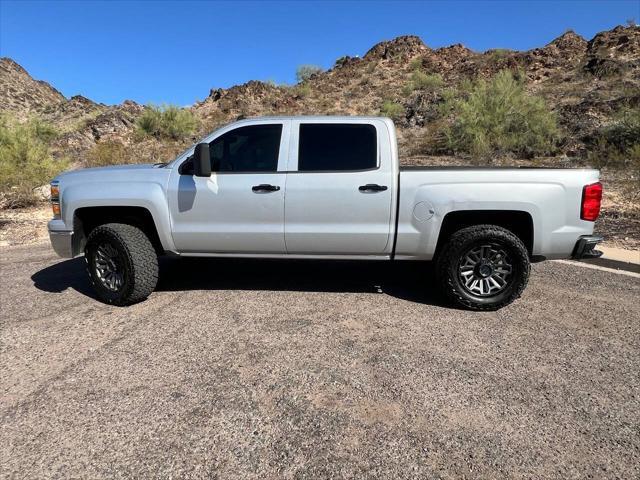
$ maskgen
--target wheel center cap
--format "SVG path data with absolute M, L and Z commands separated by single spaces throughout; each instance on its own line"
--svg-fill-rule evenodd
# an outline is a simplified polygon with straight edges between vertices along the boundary
M 493 272 L 493 269 L 491 265 L 485 263 L 478 266 L 478 273 L 482 278 L 486 278 L 490 276 Z

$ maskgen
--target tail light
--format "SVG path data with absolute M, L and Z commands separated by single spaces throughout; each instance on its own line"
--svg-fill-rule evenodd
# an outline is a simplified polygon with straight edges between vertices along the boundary
M 600 182 L 588 185 L 583 187 L 580 219 L 588 221 L 595 221 L 598 217 L 600 212 L 602 195 L 602 184 Z

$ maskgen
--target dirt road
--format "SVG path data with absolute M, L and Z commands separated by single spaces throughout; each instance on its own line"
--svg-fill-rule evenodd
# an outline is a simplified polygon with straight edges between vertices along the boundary
M 541 477 L 572 478 L 640 478 L 640 279 L 552 262 L 535 265 L 529 287 L 520 301 L 496 313 L 471 313 L 441 306 L 425 266 L 339 263 L 289 263 L 258 261 L 173 260 L 162 263 L 160 289 L 145 302 L 128 308 L 109 307 L 95 301 L 85 279 L 83 259 L 60 261 L 46 245 L 0 248 L 1 351 L 0 474 L 4 477 L 59 477 L 324 478 L 328 477 L 431 478 Z

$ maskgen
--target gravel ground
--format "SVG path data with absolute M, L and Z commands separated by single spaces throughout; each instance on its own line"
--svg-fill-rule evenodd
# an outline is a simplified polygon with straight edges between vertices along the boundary
M 371 478 L 640 478 L 640 282 L 635 278 L 550 262 L 535 265 L 528 289 L 518 302 L 496 313 L 470 313 L 441 306 L 426 266 L 346 263 L 195 260 L 163 261 L 159 290 L 145 302 L 128 308 L 107 307 L 93 298 L 84 275 L 83 259 L 60 261 L 46 245 L 0 248 L 1 353 L 0 476 L 20 478 L 70 477 Z

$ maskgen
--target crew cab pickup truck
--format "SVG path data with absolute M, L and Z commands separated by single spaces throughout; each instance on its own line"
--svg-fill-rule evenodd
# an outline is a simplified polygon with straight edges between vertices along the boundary
M 518 298 L 528 282 L 531 261 L 600 255 L 593 247 L 603 239 L 593 235 L 594 223 L 599 214 L 602 190 L 597 169 L 491 168 L 400 168 L 394 125 L 390 119 L 375 117 L 273 117 L 242 120 L 219 129 L 167 164 L 118 166 L 71 171 L 60 175 L 51 183 L 54 217 L 48 225 L 52 247 L 62 257 L 85 255 L 89 276 L 100 300 L 122 306 L 146 299 L 155 288 L 158 277 L 158 255 L 324 259 L 435 261 L 435 273 L 444 293 L 455 305 L 474 310 L 495 310 Z

